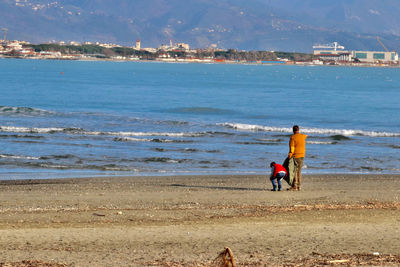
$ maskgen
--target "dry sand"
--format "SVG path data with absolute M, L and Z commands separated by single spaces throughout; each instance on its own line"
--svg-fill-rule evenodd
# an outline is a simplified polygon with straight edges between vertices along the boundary
M 400 266 L 400 176 L 396 175 L 309 175 L 304 177 L 302 192 L 270 192 L 271 185 L 265 176 L 188 176 L 166 177 L 123 177 L 44 180 L 0 181 L 0 266 L 210 266 L 219 253 L 226 247 L 230 247 L 239 266 L 318 266 L 323 265 L 366 266 Z

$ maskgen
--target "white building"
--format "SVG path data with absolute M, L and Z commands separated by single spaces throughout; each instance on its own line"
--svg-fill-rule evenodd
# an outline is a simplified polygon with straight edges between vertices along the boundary
M 318 56 L 321 60 L 325 61 L 346 62 L 350 62 L 357 61 L 355 62 L 374 64 L 374 63 L 389 64 L 399 64 L 399 58 L 398 53 L 394 52 L 370 51 L 345 51 L 343 47 L 336 42 L 328 45 L 317 45 L 313 46 L 314 50 L 314 55 Z
M 69 44 L 70 45 L 75 46 L 79 46 L 82 45 L 78 42 L 74 41 L 70 41 Z
M 6 46 L 6 50 L 15 50 L 17 51 L 22 49 L 22 43 L 21 45 L 19 41 L 9 41 Z
M 173 46 L 172 41 L 171 39 L 169 45 L 166 45 L 164 44 L 159 47 L 158 46 L 158 50 L 167 51 L 174 51 L 178 50 L 189 51 L 190 49 L 190 48 L 189 44 L 183 43 L 175 43 Z
M 176 43 L 175 46 L 176 48 L 185 50 L 186 51 L 190 50 L 190 48 L 189 44 L 183 43 Z
M 352 51 L 352 55 L 355 60 L 356 58 L 359 62 L 366 63 L 390 63 L 394 64 L 398 63 L 399 59 L 398 53 L 394 52 L 389 52 L 369 51 Z
M 141 50 L 151 53 L 156 53 L 157 51 L 157 49 L 155 48 L 142 48 Z

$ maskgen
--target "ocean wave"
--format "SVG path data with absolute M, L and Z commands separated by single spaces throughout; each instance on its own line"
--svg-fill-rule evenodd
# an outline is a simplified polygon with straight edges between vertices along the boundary
M 176 108 L 167 110 L 167 112 L 174 113 L 198 114 L 203 115 L 203 114 L 208 115 L 220 115 L 233 114 L 238 113 L 233 110 L 223 109 L 207 107 L 185 107 L 183 108 Z
M 334 135 L 330 136 L 330 138 L 336 141 L 350 140 L 351 138 L 348 137 L 343 135 Z
M 88 131 L 81 128 L 76 128 L 70 127 L 65 128 L 53 127 L 47 128 L 29 127 L 7 126 L 0 126 L 0 132 L 25 133 L 53 134 L 56 133 L 78 134 L 83 135 L 104 135 L 111 136 L 134 137 L 159 136 L 168 137 L 201 137 L 207 135 L 207 133 L 201 132 L 139 132 L 125 132 L 121 131 L 117 132 L 107 131 Z
M 12 134 L 10 135 L 6 134 L 2 134 L 1 136 L 0 134 L 0 138 L 7 138 L 24 139 L 41 139 L 45 138 L 43 136 L 33 135 L 22 135 Z
M 201 137 L 206 135 L 206 133 L 200 133 L 202 132 L 197 133 L 193 132 L 179 132 L 175 133 L 171 132 L 89 132 L 85 131 L 84 134 L 91 135 L 101 135 L 122 136 L 126 136 L 131 137 L 129 136 L 139 137 L 144 136 L 142 137 L 149 136 L 154 136 L 173 137 Z
M 187 153 L 190 153 L 201 152 L 200 150 L 192 148 L 187 148 L 178 150 L 179 151 Z
M 113 140 L 117 142 L 147 142 L 166 143 L 190 143 L 194 142 L 190 140 L 179 140 L 165 139 L 155 138 L 149 139 L 141 138 L 123 137 L 117 137 L 113 139 Z
M 159 124 L 164 124 L 176 126 L 188 125 L 189 123 L 190 122 L 182 121 L 171 120 L 168 120 L 164 121 L 158 121 Z
M 221 151 L 219 150 L 203 150 L 192 148 L 179 148 L 175 149 L 157 148 L 153 148 L 150 150 L 158 152 L 172 152 L 189 153 L 221 153 Z
M 117 142 L 150 142 L 153 140 L 151 139 L 140 138 L 126 137 L 115 137 L 113 140 Z
M 365 166 L 361 166 L 360 169 L 360 170 L 364 170 L 374 172 L 379 171 L 383 171 L 383 169 L 378 167 Z
M 258 140 L 256 141 L 267 142 L 279 142 L 277 143 L 284 141 L 286 140 L 284 140 L 279 138 L 277 139 L 261 138 L 255 140 Z
M 236 142 L 236 144 L 245 145 L 279 145 L 278 143 L 274 142 L 265 142 L 249 141 L 245 141 L 243 142 Z
M 13 159 L 32 160 L 41 161 L 52 160 L 56 160 L 75 159 L 79 159 L 77 156 L 69 154 L 61 155 L 54 155 L 42 156 L 38 157 L 22 155 L 4 154 L 0 154 L 0 158 L 9 159 Z
M 4 132 L 21 133 L 38 133 L 42 134 L 49 133 L 68 132 L 75 131 L 79 131 L 79 129 L 71 128 L 57 128 L 53 127 L 49 128 L 45 128 L 27 127 L 7 126 L 0 126 L 0 132 Z
M 226 132 L 216 131 L 206 131 L 208 132 L 204 133 L 204 135 L 207 134 L 211 136 L 232 136 L 235 134 L 233 133 Z
M 308 141 L 305 143 L 310 144 L 314 144 L 323 145 L 327 145 L 338 144 L 338 142 L 336 141 Z
M 57 160 L 68 159 L 76 158 L 80 159 L 77 156 L 69 154 L 65 154 L 63 155 L 54 155 L 42 156 L 38 159 L 43 160 L 49 160 L 53 159 Z
M 46 142 L 34 140 L 13 140 L 11 142 L 15 143 L 19 143 L 22 144 L 20 143 L 31 144 L 43 144 Z
M 351 136 L 359 136 L 382 137 L 400 137 L 400 133 L 387 132 L 369 131 L 360 130 L 354 129 L 338 129 L 316 128 L 302 128 L 301 131 L 302 133 L 313 134 L 332 135 Z M 217 125 L 225 127 L 232 129 L 243 131 L 254 131 L 275 132 L 288 133 L 292 133 L 292 128 L 280 127 L 276 127 L 257 125 L 237 123 L 218 123 Z
M 4 154 L 0 154 L 0 158 L 12 159 L 16 159 L 33 160 L 37 160 L 41 159 L 39 157 L 35 157 L 20 155 Z
M 293 130 L 290 128 L 285 128 L 273 127 L 258 125 L 247 124 L 239 123 L 217 123 L 218 126 L 221 126 L 232 129 L 246 131 L 257 131 L 276 132 L 282 132 L 287 133 L 285 132 L 290 132 Z
M 139 169 L 132 167 L 123 165 L 111 164 L 101 164 L 97 165 L 93 164 L 75 164 L 77 163 L 69 164 L 64 162 L 60 163 L 49 162 L 35 161 L 14 161 L 8 160 L 10 161 L 0 161 L 0 166 L 15 166 L 25 168 L 44 169 L 67 170 L 87 170 L 110 171 L 130 171 L 135 172 Z
M 16 115 L 33 116 L 37 116 L 53 114 L 54 113 L 46 110 L 28 107 L 16 107 L 4 106 L 0 106 L 0 115 Z
M 147 163 L 182 163 L 190 161 L 189 159 L 174 159 L 167 157 L 147 157 L 149 158 L 144 158 L 139 161 L 141 161 Z

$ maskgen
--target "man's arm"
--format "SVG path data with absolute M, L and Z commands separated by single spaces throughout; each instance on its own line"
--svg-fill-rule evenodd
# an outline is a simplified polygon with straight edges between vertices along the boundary
M 295 150 L 295 146 L 293 138 L 291 136 L 289 143 L 289 152 L 288 156 L 290 159 L 293 155 Z

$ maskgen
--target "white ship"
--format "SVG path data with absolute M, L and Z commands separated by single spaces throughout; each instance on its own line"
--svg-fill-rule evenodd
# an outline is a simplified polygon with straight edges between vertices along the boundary
M 324 50 L 327 49 L 331 50 L 333 49 L 335 51 L 340 50 L 344 50 L 344 46 L 340 45 L 339 44 L 338 42 L 334 42 L 330 44 L 318 44 L 313 46 L 313 49 L 321 49 L 319 50 L 324 49 Z

